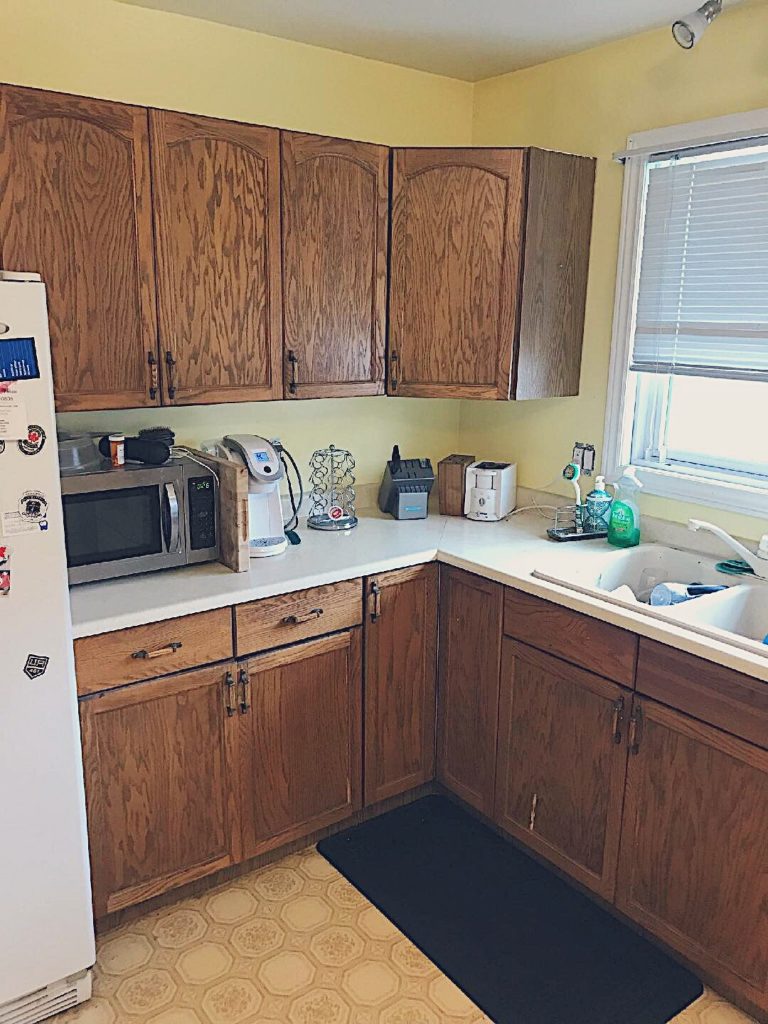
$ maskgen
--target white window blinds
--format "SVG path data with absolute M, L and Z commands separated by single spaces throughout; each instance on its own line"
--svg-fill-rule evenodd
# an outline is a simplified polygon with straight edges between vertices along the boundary
M 648 166 L 645 217 L 631 367 L 638 371 L 761 380 L 768 380 L 768 145 L 735 148 L 652 159 Z

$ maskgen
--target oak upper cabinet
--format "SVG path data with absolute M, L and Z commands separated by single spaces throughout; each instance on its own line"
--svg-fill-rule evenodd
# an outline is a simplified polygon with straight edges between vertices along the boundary
M 632 729 L 617 898 L 618 907 L 645 928 L 702 967 L 728 991 L 735 991 L 766 1013 L 768 1004 L 768 752 L 650 700 L 636 698 Z
M 338 139 L 282 132 L 282 180 L 285 398 L 315 398 L 375 395 L 384 393 L 389 180 L 389 151 L 386 147 Z
M 157 110 L 150 111 L 159 315 L 159 339 L 163 368 L 163 399 L 169 404 L 214 403 L 282 398 L 281 355 L 280 219 L 279 131 L 274 129 Z
M 456 568 L 440 566 L 440 620 L 438 730 L 438 780 L 465 801 L 490 817 L 493 812 L 496 757 L 503 590 L 501 585 Z
M 438 568 L 434 563 L 368 577 L 366 585 L 367 600 L 365 633 L 365 804 L 373 804 L 429 781 L 434 777 L 435 747 Z
M 239 859 L 239 827 L 230 784 L 236 765 L 232 747 L 238 722 L 234 713 L 235 664 L 199 669 L 143 683 L 138 683 L 82 700 L 80 706 L 95 914 L 99 917 L 230 865 Z
M 595 168 L 593 159 L 531 149 L 400 149 L 394 151 L 392 209 L 389 363 L 389 394 L 406 396 L 494 399 L 524 399 L 577 395 L 579 382 Z
M 628 693 L 610 681 L 507 638 L 503 639 L 495 820 L 508 832 L 607 900 L 612 900 L 615 886 L 627 755 L 625 732 Z
M 242 820 L 243 852 L 245 859 L 346 818 L 361 807 L 362 677 L 360 628 L 356 628 L 255 656 L 240 664 L 238 686 L 239 763 L 232 781 L 237 788 Z
M 158 403 L 156 322 L 147 111 L 143 108 L 43 91 L 3 86 L 0 90 L 0 265 L 5 270 L 38 272 L 46 283 L 56 404 L 59 411 L 148 406 Z

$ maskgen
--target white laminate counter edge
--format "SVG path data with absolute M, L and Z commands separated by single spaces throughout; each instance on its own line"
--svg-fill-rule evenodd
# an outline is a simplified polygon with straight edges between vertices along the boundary
M 302 545 L 274 558 L 256 560 L 248 573 L 235 574 L 219 565 L 209 565 L 73 587 L 71 597 L 74 637 L 79 638 L 237 604 L 307 588 L 437 560 L 496 581 L 768 682 L 768 657 L 748 652 L 666 621 L 531 576 L 533 570 L 565 558 L 581 560 L 606 555 L 603 542 L 585 542 L 566 552 L 546 539 L 541 519 L 533 512 L 496 525 L 435 516 L 416 522 L 398 522 L 376 515 L 361 517 L 360 528 L 343 537 L 304 530 Z

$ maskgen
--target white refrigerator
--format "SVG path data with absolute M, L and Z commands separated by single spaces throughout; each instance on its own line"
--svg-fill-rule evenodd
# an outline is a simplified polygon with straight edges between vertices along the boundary
M 90 969 L 95 959 L 82 768 L 57 447 L 45 287 L 38 275 L 0 272 L 0 1024 L 33 1024 L 90 996 Z

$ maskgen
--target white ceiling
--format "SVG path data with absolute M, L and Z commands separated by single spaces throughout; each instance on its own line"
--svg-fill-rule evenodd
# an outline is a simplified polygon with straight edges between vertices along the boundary
M 375 59 L 468 80 L 477 80 L 531 65 L 617 38 L 668 24 L 697 5 L 702 0 L 124 0 L 129 3 L 179 13 Z

